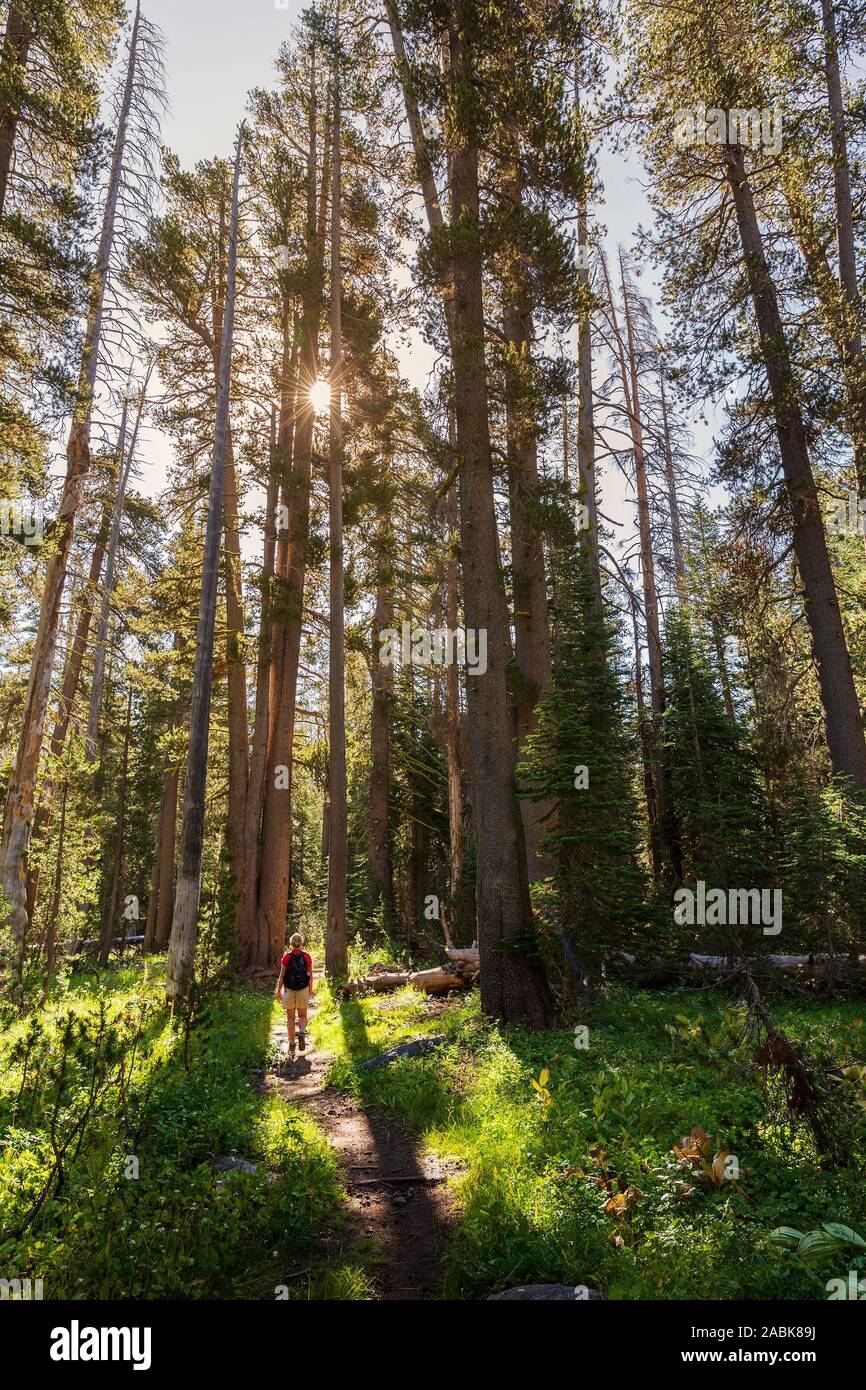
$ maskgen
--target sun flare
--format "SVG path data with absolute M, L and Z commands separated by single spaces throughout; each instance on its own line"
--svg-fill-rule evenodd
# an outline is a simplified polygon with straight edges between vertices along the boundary
M 329 410 L 331 393 L 329 382 L 323 378 L 318 378 L 311 386 L 309 390 L 310 402 L 316 414 L 324 414 Z

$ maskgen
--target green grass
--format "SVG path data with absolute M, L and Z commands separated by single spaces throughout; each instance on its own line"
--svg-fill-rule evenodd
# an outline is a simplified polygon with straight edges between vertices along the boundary
M 59 1054 L 62 1027 L 71 1019 L 92 1038 L 101 1002 L 120 1026 L 141 1006 L 149 1017 L 123 1110 L 116 1085 L 108 1087 L 77 1155 L 67 1166 L 62 1185 L 23 1234 L 13 1236 L 43 1184 L 51 1154 L 48 1131 L 57 1089 L 50 1079 L 13 1126 L 12 1111 L 22 1069 L 12 1058 L 27 1025 L 20 1021 L 5 1030 L 0 1050 L 0 1224 L 0 1265 L 8 1274 L 43 1278 L 46 1298 L 274 1297 L 274 1289 L 300 1265 L 306 1265 L 317 1233 L 337 1215 L 343 1195 L 336 1162 L 324 1138 L 299 1110 L 278 1097 L 259 1094 L 250 1083 L 268 1056 L 270 1026 L 279 1014 L 271 995 L 239 986 L 218 989 L 190 1036 L 188 1070 L 183 1065 L 183 1037 L 162 1006 L 161 972 L 150 967 L 145 978 L 135 969 L 73 980 L 39 1015 L 47 1067 Z M 64 1086 L 58 1120 L 58 1132 L 71 1125 L 84 1104 L 82 1063 L 75 1062 Z M 259 1165 L 256 1173 L 216 1174 L 210 1160 L 232 1152 Z
M 831 1171 L 818 1160 L 808 1131 L 787 1125 L 768 1102 L 747 1051 L 732 1044 L 719 995 L 613 989 L 587 1016 L 589 1048 L 580 1049 L 570 1028 L 544 1034 L 501 1030 L 481 1016 L 477 993 L 453 999 L 444 1009 L 410 989 L 339 1002 L 321 985 L 313 1031 L 316 1049 L 331 1054 L 329 1079 L 368 1106 L 386 1107 L 402 1118 L 426 1150 L 462 1163 L 454 1183 L 457 1217 L 445 1264 L 443 1295 L 471 1299 L 522 1281 L 588 1284 L 615 1298 L 826 1299 L 826 1279 L 848 1272 L 831 1266 L 813 1271 L 767 1239 L 775 1225 L 807 1230 L 829 1219 L 866 1233 L 865 1124 L 853 1135 L 845 1164 Z M 0 1046 L 0 1275 L 43 1279 L 46 1298 L 272 1298 L 281 1284 L 291 1299 L 353 1300 L 374 1298 L 375 1243 L 345 1250 L 339 1229 L 345 1196 L 333 1151 L 301 1109 L 255 1088 L 256 1073 L 270 1062 L 269 1032 L 283 1017 L 270 992 L 229 983 L 214 990 L 189 1038 L 188 1066 L 184 1066 L 184 1036 L 163 1007 L 161 965 L 72 978 L 29 1020 L 6 1015 Z M 858 1005 L 774 1004 L 775 1018 L 815 1055 L 847 1061 L 864 1054 Z M 738 1158 L 740 1191 L 686 1185 L 670 1148 L 698 1124 Z M 65 1158 L 63 1182 L 29 1225 L 25 1222 L 52 1162 L 51 1119 L 56 1109 L 55 1140 L 70 1132 L 85 1106 L 101 1019 L 110 1040 L 106 1077 L 87 1129 Z M 446 1034 L 442 1049 L 368 1072 L 357 1063 L 404 1040 L 434 1033 Z M 231 1152 L 258 1164 L 258 1172 L 219 1177 L 211 1160 Z M 605 1203 L 634 1188 L 625 1216 L 606 1213 Z M 22 1088 L 22 1045 L 33 1028 L 29 1083 Z M 68 1062 L 60 1086 L 64 1029 Z
M 480 1016 L 477 995 L 455 1000 L 440 1017 L 410 990 L 337 1003 L 321 992 L 316 1043 L 335 1053 L 330 1078 L 364 1102 L 391 1108 L 414 1129 L 427 1150 L 462 1159 L 467 1172 L 455 1183 L 460 1215 L 448 1259 L 445 1293 L 468 1299 L 520 1282 L 560 1282 L 598 1287 L 612 1298 L 826 1298 L 825 1280 L 839 1270 L 813 1270 L 769 1245 L 768 1232 L 779 1224 L 807 1229 L 823 1220 L 837 1220 L 866 1230 L 866 1197 L 862 1137 L 841 1172 L 819 1169 L 810 1136 L 775 1117 L 745 1051 L 705 1041 L 724 1029 L 719 996 L 615 990 L 593 1009 L 587 1050 L 577 1049 L 572 1031 L 504 1034 Z M 777 1021 L 819 1053 L 838 1058 L 855 1056 L 860 1039 L 856 1005 L 806 1005 L 776 1007 Z M 738 1157 L 741 1189 L 681 1191 L 685 1185 L 670 1148 L 697 1123 Z M 435 1053 L 365 1073 L 356 1063 L 402 1040 L 443 1031 L 449 1044 Z M 632 1186 L 640 1194 L 624 1220 L 605 1213 L 605 1202 Z M 545 1068 L 550 1072 L 544 1094 L 532 1087 Z

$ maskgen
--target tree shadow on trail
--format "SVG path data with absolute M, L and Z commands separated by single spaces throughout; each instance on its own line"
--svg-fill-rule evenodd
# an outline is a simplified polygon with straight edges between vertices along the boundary
M 437 1297 L 442 1281 L 441 1260 L 448 1232 L 451 1202 L 436 1160 L 426 1160 L 419 1142 L 383 1102 L 367 1098 L 363 1090 L 356 1101 L 342 1093 L 328 1090 L 309 1100 L 319 1122 L 343 1160 L 355 1241 L 373 1240 L 376 1250 L 376 1283 L 382 1300 L 416 1300 Z M 361 1005 L 355 1000 L 346 1000 L 338 1008 L 345 1049 L 352 1062 L 366 1059 L 373 1050 Z

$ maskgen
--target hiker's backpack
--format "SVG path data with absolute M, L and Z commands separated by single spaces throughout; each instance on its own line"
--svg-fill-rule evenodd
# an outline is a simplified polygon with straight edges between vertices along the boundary
M 291 951 L 285 969 L 284 984 L 287 989 L 295 991 L 302 990 L 309 986 L 309 978 L 306 957 L 302 951 Z

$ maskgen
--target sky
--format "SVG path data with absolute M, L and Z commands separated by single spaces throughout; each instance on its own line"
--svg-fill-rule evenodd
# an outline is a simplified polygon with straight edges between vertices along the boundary
M 286 0 L 279 6 L 272 0 L 145 0 L 145 12 L 163 31 L 166 42 L 165 55 L 169 108 L 163 127 L 163 140 L 186 166 L 215 155 L 230 156 L 238 122 L 244 116 L 247 93 L 252 88 L 274 83 L 273 62 L 281 42 L 287 37 L 305 5 L 299 0 Z M 618 243 L 634 250 L 638 224 L 650 221 L 650 211 L 641 187 L 642 171 L 639 159 L 603 150 L 598 155 L 605 202 L 594 211 L 607 228 L 608 259 L 615 257 Z M 635 508 L 622 477 L 610 468 L 601 479 L 603 514 L 623 523 L 626 532 L 631 527 Z M 145 442 L 148 466 L 138 485 L 151 495 L 161 490 L 170 458 L 170 444 L 151 430 Z M 401 357 L 402 371 L 413 384 L 423 388 L 433 359 L 428 347 L 416 336 L 410 351 Z M 642 289 L 652 293 L 653 277 L 649 270 L 641 276 Z M 698 430 L 706 447 L 710 442 L 706 431 Z

